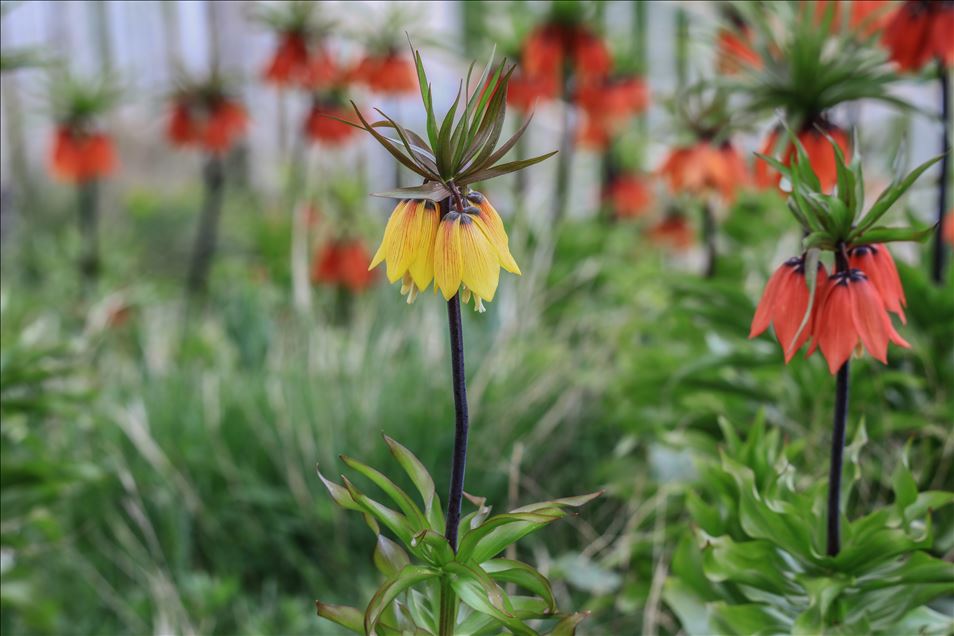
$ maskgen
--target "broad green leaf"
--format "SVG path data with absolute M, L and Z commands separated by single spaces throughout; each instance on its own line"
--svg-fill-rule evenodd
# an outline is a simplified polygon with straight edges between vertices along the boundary
M 408 565 L 395 575 L 386 580 L 372 598 L 365 612 L 363 623 L 365 633 L 369 636 L 376 636 L 376 629 L 383 613 L 391 603 L 400 593 L 417 584 L 427 580 L 439 577 L 439 572 L 431 568 L 422 566 Z
M 544 599 L 547 603 L 548 608 L 551 613 L 556 612 L 556 603 L 548 580 L 535 569 L 528 565 L 519 561 L 507 559 L 491 559 L 480 564 L 481 568 L 496 580 L 516 584 Z
M 424 512 L 430 524 L 431 529 L 440 532 L 444 531 L 445 523 L 439 496 L 436 494 L 434 482 L 428 471 L 416 456 L 405 447 L 386 435 L 383 437 L 391 452 L 408 475 L 414 485 L 420 493 L 424 504 Z
M 581 507 L 603 495 L 605 491 L 600 490 L 595 492 L 582 495 L 561 498 L 529 504 L 519 507 L 510 511 L 511 513 L 536 512 L 546 508 L 561 507 L 565 506 L 576 507 Z
M 530 533 L 566 515 L 561 512 L 556 514 L 522 513 L 509 513 L 492 516 L 479 526 L 463 533 L 457 553 L 460 560 L 473 560 L 480 563 L 495 556 L 509 545 Z
M 411 546 L 416 547 L 423 546 L 432 557 L 430 560 L 436 565 L 443 565 L 453 560 L 455 555 L 447 539 L 442 535 L 430 529 L 425 529 L 416 534 L 412 539 Z
M 856 246 L 871 244 L 879 244 L 883 243 L 908 241 L 913 242 L 923 242 L 933 234 L 936 230 L 936 226 L 921 228 L 909 228 L 875 227 L 865 231 L 860 235 L 850 240 L 851 245 Z
M 325 478 L 316 465 L 316 471 L 320 479 L 330 494 L 333 500 L 340 506 L 346 509 L 357 511 L 365 510 L 355 501 L 347 489 Z
M 504 601 L 505 594 L 502 588 L 496 584 L 490 576 L 478 566 L 469 563 L 454 561 L 444 565 L 443 570 L 456 576 L 474 581 L 480 586 L 488 601 L 493 607 L 509 617 L 513 614 L 509 612 Z
M 368 478 L 395 502 L 401 510 L 413 524 L 412 527 L 421 528 L 426 528 L 428 523 L 422 512 L 408 495 L 381 472 L 359 461 L 341 454 L 340 459 L 349 467 Z
M 388 528 L 407 546 L 411 547 L 411 542 L 414 530 L 406 518 L 398 512 L 371 499 L 361 493 L 346 477 L 342 476 L 345 486 L 353 499 L 362 509 Z
M 373 560 L 375 565 L 380 572 L 386 576 L 392 576 L 410 564 L 410 559 L 404 551 L 399 545 L 383 535 L 379 534 L 376 543 L 373 554 Z
M 779 554 L 775 545 L 769 540 L 754 540 L 737 543 L 728 536 L 721 537 L 705 537 L 707 546 L 703 553 L 704 574 L 711 580 L 717 582 L 727 581 L 756 588 L 781 596 L 798 593 L 798 587 L 781 575 L 789 566 Z
M 576 632 L 576 627 L 591 614 L 589 612 L 578 612 L 569 615 L 560 620 L 554 628 L 549 632 L 549 636 L 574 636 Z
M 512 631 L 516 636 L 538 636 L 536 632 L 520 620 L 507 615 L 495 607 L 488 599 L 482 587 L 474 579 L 455 576 L 450 583 L 462 602 L 473 610 L 489 616 Z
M 498 165 L 473 173 L 469 173 L 457 180 L 459 185 L 465 185 L 494 178 L 520 170 L 543 161 L 556 154 L 559 151 L 552 151 L 552 152 L 532 158 L 523 160 L 518 160 Z
M 446 199 L 450 196 L 450 192 L 441 182 L 431 181 L 420 186 L 406 187 L 396 189 L 372 194 L 372 196 L 384 198 L 405 199 L 419 199 L 440 202 Z
M 856 238 L 864 234 L 877 223 L 880 219 L 923 173 L 941 159 L 944 155 L 940 155 L 925 162 L 916 168 L 903 179 L 891 185 L 882 193 L 859 223 L 850 236 L 851 243 L 856 245 Z
M 326 604 L 316 600 L 317 614 L 321 617 L 334 622 L 351 631 L 363 635 L 364 631 L 362 616 L 360 611 L 352 607 L 336 605 Z
M 757 604 L 743 604 L 731 605 L 721 602 L 710 605 L 712 623 L 715 629 L 715 633 L 734 636 L 772 636 L 780 634 L 788 634 L 790 629 L 781 613 L 766 606 Z

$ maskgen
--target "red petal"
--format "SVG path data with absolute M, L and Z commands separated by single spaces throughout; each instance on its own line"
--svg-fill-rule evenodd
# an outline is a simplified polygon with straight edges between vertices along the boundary
M 853 324 L 851 306 L 851 299 L 847 285 L 830 280 L 829 286 L 818 317 L 815 339 L 828 363 L 830 372 L 834 375 L 850 357 L 858 341 L 858 335 Z
M 864 346 L 872 356 L 884 364 L 887 362 L 888 330 L 890 320 L 885 310 L 884 305 L 873 284 L 865 278 L 850 281 L 848 286 L 851 309 L 851 317 L 855 328 Z
M 784 277 L 787 271 L 791 269 L 786 263 L 780 266 L 771 276 L 766 284 L 761 298 L 755 312 L 750 329 L 749 338 L 753 338 L 764 332 L 772 321 L 772 318 L 780 284 Z

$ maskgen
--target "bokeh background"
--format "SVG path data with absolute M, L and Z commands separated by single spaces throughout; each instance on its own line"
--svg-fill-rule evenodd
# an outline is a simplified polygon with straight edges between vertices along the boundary
M 4 2 L 2 49 L 28 52 L 29 64 L 2 75 L 2 553 L 3 633 L 335 634 L 335 627 L 314 616 L 313 599 L 362 606 L 379 581 L 370 558 L 374 538 L 358 519 L 335 507 L 314 472 L 338 473 L 340 453 L 388 467 L 382 431 L 415 450 L 443 491 L 448 480 L 453 423 L 444 304 L 427 294 L 409 307 L 380 273 L 357 284 L 321 273 L 328 247 L 348 240 L 373 253 L 393 203 L 367 194 L 417 182 L 363 132 L 332 140 L 303 132 L 315 95 L 262 80 L 279 38 L 259 14 L 280 2 Z M 606 489 L 605 497 L 568 521 L 537 534 L 519 552 L 551 578 L 561 604 L 593 612 L 580 631 L 587 634 L 681 633 L 686 628 L 662 596 L 674 549 L 694 525 L 685 500 L 701 489 L 698 462 L 717 457 L 728 429 L 743 435 L 760 420 L 792 444 L 803 481 L 825 478 L 833 382 L 820 357 L 784 364 L 774 340 L 747 340 L 752 313 L 769 272 L 798 250 L 799 233 L 778 191 L 747 184 L 719 216 L 717 275 L 701 276 L 707 256 L 696 204 L 669 188 L 656 169 L 685 132 L 665 104 L 680 86 L 717 76 L 719 31 L 729 23 L 719 2 L 602 2 L 575 4 L 611 54 L 618 76 L 639 76 L 647 94 L 600 143 L 577 138 L 592 116 L 578 101 L 541 97 L 520 154 L 564 151 L 566 180 L 556 157 L 485 188 L 504 218 L 523 277 L 505 277 L 487 314 L 464 316 L 472 428 L 466 488 L 503 510 L 528 501 Z M 869 359 L 857 363 L 850 432 L 864 424 L 869 439 L 849 515 L 891 501 L 890 474 L 906 444 L 919 488 L 950 491 L 954 414 L 951 286 L 936 288 L 927 280 L 928 245 L 904 244 L 894 252 L 909 296 L 908 351 L 892 349 L 887 369 Z M 424 55 L 439 114 L 449 106 L 470 63 L 497 54 L 519 60 L 524 40 L 554 10 L 550 2 L 443 2 L 316 2 L 330 26 L 324 42 L 343 68 L 392 41 L 407 59 L 406 33 Z M 167 135 L 170 99 L 185 76 L 202 77 L 219 68 L 248 114 L 247 132 L 224 154 L 225 180 L 219 240 L 205 294 L 189 295 L 185 282 L 203 200 L 203 150 L 174 147 Z M 52 175 L 50 154 L 58 123 L 49 98 L 65 68 L 81 82 L 113 76 L 122 96 L 96 122 L 115 142 L 117 169 L 99 183 L 100 275 L 91 283 L 78 272 L 77 187 Z M 924 74 L 903 77 L 889 89 L 914 108 L 856 101 L 830 110 L 831 121 L 858 132 L 869 190 L 875 194 L 889 183 L 897 161 L 907 170 L 939 152 L 938 85 Z M 419 96 L 353 80 L 345 88 L 365 114 L 377 107 L 416 130 L 424 128 Z M 905 198 L 896 217 L 930 225 L 936 214 L 937 166 Z M 733 136 L 749 167 L 778 118 L 769 114 Z M 936 556 L 954 551 L 950 506 L 936 520 Z M 620 175 L 641 179 L 636 202 L 611 194 Z M 658 228 L 672 217 L 684 225 L 675 239 Z M 523 114 L 512 107 L 506 129 L 518 126 Z

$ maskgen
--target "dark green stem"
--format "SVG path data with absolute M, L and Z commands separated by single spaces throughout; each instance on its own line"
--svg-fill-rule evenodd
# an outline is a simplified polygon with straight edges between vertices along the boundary
M 216 247 L 219 221 L 221 214 L 224 185 L 224 171 L 222 158 L 217 155 L 213 155 L 208 158 L 203 170 L 204 190 L 204 201 L 195 242 L 188 276 L 187 289 L 190 294 L 199 294 L 207 289 L 208 275 Z
M 455 411 L 455 436 L 445 535 L 452 548 L 456 551 L 465 473 L 468 432 L 468 409 L 467 400 L 460 298 L 458 293 L 447 302 L 452 368 L 452 381 Z
M 836 379 L 836 390 L 829 477 L 828 483 L 827 528 L 827 555 L 836 556 L 840 551 L 840 504 L 841 482 L 843 470 L 843 455 L 845 443 L 847 414 L 849 395 L 849 370 L 850 362 L 846 361 L 838 371 Z M 847 258 L 843 248 L 836 252 L 836 273 L 848 270 Z
M 706 249 L 706 264 L 704 272 L 704 277 L 708 279 L 713 278 L 716 272 L 717 257 L 716 234 L 716 225 L 711 203 L 707 202 L 703 204 L 702 213 L 703 219 L 703 233 Z
M 938 61 L 941 96 L 942 135 L 941 140 L 943 157 L 941 161 L 940 174 L 938 189 L 938 211 L 937 226 L 935 231 L 932 267 L 932 278 L 937 283 L 943 283 L 947 247 L 944 243 L 944 235 L 947 207 L 947 191 L 949 176 L 949 163 L 951 147 L 950 140 L 950 90 L 949 73 L 945 63 Z
M 79 264 L 80 273 L 86 282 L 91 282 L 98 277 L 100 269 L 98 227 L 99 223 L 98 200 L 99 187 L 96 180 L 79 183 L 78 193 L 79 225 L 83 243 Z

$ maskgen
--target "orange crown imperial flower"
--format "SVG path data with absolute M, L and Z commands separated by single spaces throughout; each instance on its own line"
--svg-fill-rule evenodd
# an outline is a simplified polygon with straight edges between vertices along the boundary
M 68 126 L 62 125 L 57 128 L 50 156 L 50 168 L 55 176 L 65 181 L 83 183 L 107 176 L 113 172 L 116 166 L 116 156 L 112 139 L 104 133 L 72 129 Z
M 935 58 L 947 67 L 954 65 L 954 3 L 949 0 L 905 0 L 888 19 L 883 35 L 883 44 L 889 49 L 892 59 L 903 71 L 918 71 Z
M 879 226 L 878 222 L 917 179 L 941 157 L 927 161 L 906 176 L 898 175 L 866 212 L 862 212 L 864 200 L 864 184 L 860 164 L 857 158 L 848 166 L 836 139 L 826 136 L 834 154 L 837 194 L 827 194 L 801 142 L 787 130 L 795 151 L 791 167 L 762 154 L 763 158 L 792 184 L 788 207 L 805 232 L 803 256 L 786 262 L 770 279 L 754 316 L 750 336 L 755 337 L 773 323 L 787 363 L 810 336 L 809 356 L 820 347 L 833 375 L 840 370 L 854 350 L 867 352 L 885 364 L 889 341 L 906 348 L 910 345 L 895 331 L 888 312 L 896 313 L 904 323 L 905 296 L 894 261 L 884 243 L 898 241 L 924 241 L 935 229 Z M 819 262 L 821 250 L 834 252 L 837 271 L 828 277 Z M 817 274 L 810 263 L 819 263 Z
M 812 332 L 811 313 L 807 325 L 802 324 L 810 305 L 810 291 L 805 275 L 805 257 L 793 257 L 781 265 L 769 279 L 755 313 L 750 329 L 749 338 L 755 338 L 766 330 L 770 324 L 774 326 L 776 337 L 783 350 L 786 364 L 790 361 L 794 355 L 808 340 Z M 818 276 L 825 277 L 827 273 L 823 265 L 818 262 Z M 815 291 L 815 302 L 816 306 L 822 293 L 820 285 Z
M 895 330 L 874 285 L 869 280 L 859 269 L 850 269 L 828 277 L 827 287 L 814 319 L 813 336 L 808 356 L 819 347 L 827 361 L 831 373 L 835 374 L 857 348 L 860 353 L 861 346 L 878 361 L 887 364 L 887 350 L 889 341 L 906 348 L 911 347 Z

